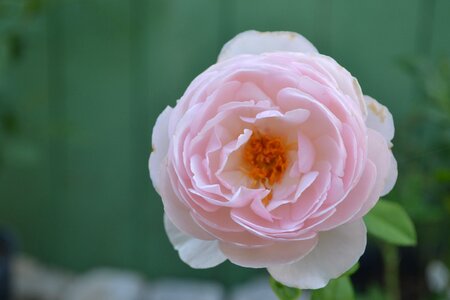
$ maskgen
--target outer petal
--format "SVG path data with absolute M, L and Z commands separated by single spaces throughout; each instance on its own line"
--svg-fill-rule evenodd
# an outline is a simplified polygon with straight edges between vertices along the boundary
M 168 151 L 170 139 L 169 138 L 168 127 L 171 114 L 173 109 L 168 105 L 163 112 L 159 116 L 153 129 L 152 138 L 152 152 L 149 159 L 149 166 L 150 176 L 154 186 L 157 192 L 160 193 L 161 185 L 161 177 L 162 164 L 166 155 Z
M 318 53 L 317 49 L 304 37 L 298 33 L 290 32 L 261 32 L 251 30 L 239 34 L 223 46 L 218 59 L 219 62 L 237 55 L 246 54 L 259 54 L 267 52 L 287 51 L 288 52 Z
M 383 189 L 381 193 L 381 196 L 383 196 L 390 192 L 394 186 L 396 182 L 398 174 L 397 163 L 397 162 L 391 150 L 390 152 L 390 167 L 388 173 L 388 175 L 385 180 L 385 184 Z
M 187 264 L 193 268 L 201 269 L 214 267 L 226 260 L 226 258 L 219 249 L 217 240 L 209 241 L 200 240 L 192 237 L 180 231 L 169 219 L 165 214 L 164 219 L 164 223 L 166 231 L 170 241 L 178 252 L 181 259 Z
M 394 128 L 394 124 L 392 115 L 386 107 L 382 105 L 374 99 L 369 96 L 364 95 L 364 99 L 368 110 L 368 115 L 366 121 L 367 127 L 371 128 L 377 131 L 382 134 L 389 143 L 393 139 L 395 130 Z
M 386 107 L 382 105 L 374 99 L 369 96 L 364 96 L 365 101 L 368 109 L 368 115 L 366 121 L 366 125 L 370 128 L 375 130 L 383 136 L 386 140 L 389 147 L 392 147 L 391 140 L 393 139 L 395 131 L 393 119 L 392 115 Z M 389 151 L 390 160 L 389 165 L 389 169 L 387 175 L 385 179 L 385 184 L 383 189 L 381 193 L 381 196 L 385 195 L 391 191 L 395 184 L 398 176 L 397 164 L 396 160 L 391 151 Z
M 235 245 L 229 243 L 223 242 L 220 243 L 220 248 L 229 259 L 233 263 L 241 266 L 255 268 L 267 267 L 273 265 L 285 264 L 296 261 L 309 253 L 317 244 L 317 237 L 313 237 L 313 238 L 301 241 L 287 242 L 277 242 L 269 246 L 255 247 L 247 247 Z
M 168 171 L 163 171 L 165 172 L 161 172 L 161 178 L 159 179 L 161 184 L 160 189 L 160 194 L 163 202 L 164 208 L 168 218 L 174 223 L 177 228 L 181 228 L 183 232 L 189 235 L 193 236 L 198 239 L 205 240 L 213 240 L 214 238 L 194 221 L 189 210 L 187 206 L 182 203 L 177 196 L 174 191 L 168 175 Z M 166 164 L 167 160 L 165 159 L 163 163 Z
M 270 267 L 268 269 L 269 273 L 277 280 L 286 285 L 303 289 L 316 289 L 324 287 L 330 279 L 336 278 L 353 266 L 364 252 L 366 244 L 366 228 L 361 218 L 360 220 L 345 224 L 335 229 L 325 232 L 320 233 L 319 242 L 315 249 L 302 259 L 294 263 Z
M 375 130 L 368 128 L 367 132 L 368 134 L 368 159 L 372 161 L 375 165 L 377 170 L 377 175 L 374 187 L 368 200 L 365 201 L 360 211 L 355 216 L 355 218 L 361 218 L 371 210 L 376 204 L 380 197 L 386 194 L 393 186 L 397 177 L 397 172 L 396 163 L 391 151 L 388 146 L 388 141 L 386 141 L 382 134 Z

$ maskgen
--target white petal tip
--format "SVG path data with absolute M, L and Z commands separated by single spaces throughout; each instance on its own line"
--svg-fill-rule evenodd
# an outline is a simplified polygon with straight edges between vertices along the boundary
M 279 31 L 277 32 L 261 32 L 252 30 L 241 33 L 225 44 L 219 56 L 218 61 L 222 61 L 241 54 L 259 54 L 269 52 L 276 52 L 280 51 L 310 53 L 318 53 L 317 49 L 306 38 L 299 34 L 294 32 Z

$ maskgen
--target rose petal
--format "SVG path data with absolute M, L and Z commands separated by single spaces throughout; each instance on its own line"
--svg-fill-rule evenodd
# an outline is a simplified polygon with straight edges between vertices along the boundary
M 368 113 L 367 117 L 366 122 L 367 127 L 371 128 L 377 131 L 383 135 L 389 143 L 393 139 L 395 131 L 393 119 L 392 115 L 386 107 L 382 105 L 374 99 L 369 96 L 364 95 L 364 99 L 368 109 Z
M 174 191 L 172 185 L 170 181 L 168 172 L 161 172 L 161 188 L 160 193 L 164 206 L 164 210 L 169 218 L 170 218 L 177 228 L 182 228 L 183 232 L 184 232 L 197 238 L 205 240 L 211 240 L 215 238 L 213 237 L 199 226 L 197 224 L 192 218 L 189 209 L 181 202 L 180 198 Z
M 240 245 L 244 245 L 256 247 L 257 246 L 264 246 L 269 245 L 273 243 L 273 241 L 268 239 L 257 236 L 248 231 L 240 225 L 229 219 L 224 220 L 224 218 L 216 218 L 213 220 L 209 220 L 206 218 L 195 212 L 193 212 L 193 216 L 199 225 L 206 231 L 217 238 L 217 239 L 222 240 Z M 221 210 L 223 215 L 225 213 L 230 213 L 226 210 Z M 224 227 L 223 222 L 227 222 Z
M 357 184 L 341 202 L 336 207 L 336 212 L 318 227 L 316 230 L 329 230 L 347 222 L 351 221 L 364 205 L 364 203 L 371 200 L 372 198 L 377 197 L 378 190 L 373 191 L 377 175 L 377 171 L 375 165 L 369 160 L 368 160 L 362 176 Z
M 319 60 L 315 60 L 315 62 L 323 67 L 336 81 L 340 90 L 347 95 L 353 100 L 355 105 L 359 108 L 359 112 L 366 116 L 367 114 L 367 110 L 361 88 L 357 79 L 353 77 L 350 73 L 336 62 L 333 58 L 326 56 L 322 56 L 323 59 Z
M 289 52 L 318 53 L 317 49 L 305 38 L 301 35 L 293 32 L 261 32 L 250 30 L 239 34 L 227 43 L 226 43 L 222 49 L 218 59 L 219 62 L 241 54 L 259 54 L 269 52 L 287 51 Z
M 294 262 L 308 254 L 317 244 L 317 236 L 306 240 L 291 242 L 278 242 L 268 246 L 258 247 L 246 247 L 235 245 L 230 243 L 222 242 L 219 245 L 221 250 L 228 259 L 235 264 L 246 267 L 259 268 Z
M 369 128 L 367 131 L 368 135 L 368 159 L 372 161 L 376 167 L 377 174 L 375 183 L 368 200 L 364 202 L 364 205 L 355 217 L 358 218 L 362 217 L 374 207 L 386 186 L 389 188 L 392 184 L 391 180 L 396 178 L 389 172 L 396 172 L 392 169 L 395 167 L 391 164 L 391 152 L 385 139 L 379 132 Z
M 221 62 L 211 67 L 194 80 L 174 109 L 164 113 L 170 121 L 158 120 L 153 137 L 156 148 L 149 161 L 151 176 L 156 188 L 162 197 L 168 220 L 175 229 L 169 235 L 183 260 L 195 267 L 209 267 L 221 262 L 228 256 L 234 263 L 252 267 L 267 267 L 287 282 L 302 287 L 321 287 L 331 278 L 339 275 L 359 257 L 365 245 L 365 230 L 361 218 L 376 202 L 380 195 L 391 189 L 397 177 L 396 162 L 390 150 L 390 139 L 393 135 L 382 121 L 379 112 L 385 109 L 373 99 L 365 100 L 356 79 L 332 59 L 321 55 L 306 41 L 309 53 L 289 52 L 304 37 L 282 33 L 260 33 L 252 31 L 240 35 L 226 45 L 220 58 Z M 242 163 L 242 148 L 254 130 L 282 137 L 286 144 L 288 163 L 283 179 L 272 186 L 255 189 Z M 272 191 L 270 204 L 266 206 L 262 201 Z M 237 55 L 274 51 L 261 55 Z M 201 256 L 212 256 L 213 262 L 204 262 L 210 259 Z M 367 118 L 367 105 L 371 113 Z
M 219 245 L 217 240 L 207 241 L 194 238 L 180 231 L 169 219 L 165 214 L 164 221 L 165 229 L 170 241 L 174 247 L 179 253 L 180 258 L 187 264 L 193 268 L 201 269 L 214 267 L 225 261 L 227 259 L 220 250 Z
M 322 160 L 327 161 L 331 164 L 333 173 L 340 177 L 344 176 L 344 167 L 347 155 L 343 143 L 340 145 L 333 139 L 329 135 L 324 135 L 319 137 L 313 141 L 316 151 L 316 160 Z
M 390 166 L 387 177 L 386 176 L 384 188 L 381 193 L 381 197 L 389 193 L 393 188 L 396 182 L 398 175 L 397 162 L 394 156 L 393 155 L 392 151 L 390 151 Z
M 315 161 L 316 153 L 314 147 L 311 142 L 309 138 L 306 136 L 300 131 L 298 133 L 298 171 L 301 173 L 305 173 L 310 171 Z
M 291 264 L 287 264 L 268 267 L 269 273 L 278 281 L 286 285 L 303 289 L 316 289 L 324 287 L 331 279 L 336 278 L 352 267 L 359 259 L 365 250 L 366 242 L 366 228 L 361 218 L 353 223 L 348 223 L 330 231 L 320 233 L 318 245 L 307 255 L 303 258 Z
M 167 154 L 170 142 L 168 130 L 168 126 L 170 118 L 171 113 L 173 109 L 168 105 L 163 112 L 159 116 L 153 129 L 152 138 L 152 152 L 149 159 L 149 166 L 150 176 L 154 186 L 155 190 L 159 193 L 161 182 L 160 182 L 161 165 L 164 160 L 164 158 Z

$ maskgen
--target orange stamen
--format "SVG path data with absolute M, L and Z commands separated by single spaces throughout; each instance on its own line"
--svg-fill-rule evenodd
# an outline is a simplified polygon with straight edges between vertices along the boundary
M 243 159 L 246 171 L 248 176 L 255 181 L 255 184 L 262 184 L 265 188 L 270 188 L 281 180 L 284 173 L 287 168 L 288 162 L 286 152 L 288 150 L 285 143 L 280 137 L 261 133 L 259 131 L 255 131 L 250 138 L 244 147 L 243 152 Z M 272 198 L 272 191 L 270 194 L 263 199 L 263 203 L 267 206 L 270 202 Z
M 267 206 L 270 202 L 272 199 L 273 194 L 272 193 L 272 189 L 269 194 L 264 198 L 263 197 L 262 203 L 265 205 L 263 206 Z

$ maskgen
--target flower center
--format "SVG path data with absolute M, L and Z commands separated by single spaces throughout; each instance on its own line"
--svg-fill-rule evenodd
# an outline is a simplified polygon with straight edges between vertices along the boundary
M 256 131 L 254 131 L 248 142 L 245 145 L 243 149 L 243 158 L 245 173 L 246 171 L 248 177 L 254 180 L 254 186 L 262 185 L 267 188 L 270 188 L 281 180 L 284 173 L 287 168 L 288 163 L 287 156 L 287 147 L 282 138 L 278 136 L 273 136 Z M 272 198 L 272 191 L 270 194 L 263 199 L 264 206 L 269 204 Z

